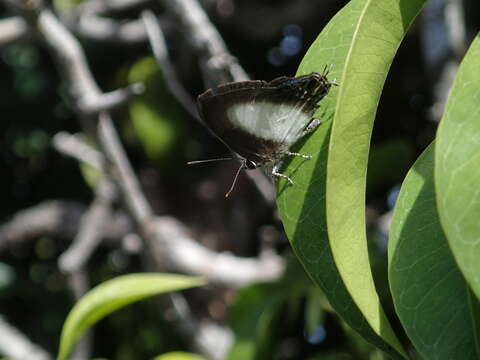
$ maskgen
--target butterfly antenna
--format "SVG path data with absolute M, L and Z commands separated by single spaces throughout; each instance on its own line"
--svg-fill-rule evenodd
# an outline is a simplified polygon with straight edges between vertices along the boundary
M 233 160 L 233 158 L 216 158 L 212 159 L 207 159 L 203 160 L 191 161 L 187 162 L 188 165 L 198 164 L 202 163 L 213 162 L 220 161 Z
M 326 77 L 329 73 L 330 71 L 330 67 L 329 69 L 328 65 L 325 65 L 324 70 L 323 68 L 322 76 Z
M 326 78 L 332 70 L 334 65 L 332 64 L 328 65 L 325 65 L 324 70 L 323 68 L 322 76 Z M 326 80 L 330 85 L 334 85 L 337 86 L 340 84 L 336 82 L 336 78 L 334 78 L 333 81 Z
M 246 168 L 245 162 L 244 164 L 243 162 L 237 171 L 232 184 L 229 190 L 225 195 L 225 198 L 228 198 L 230 194 L 233 190 L 236 183 L 238 177 L 242 169 Z

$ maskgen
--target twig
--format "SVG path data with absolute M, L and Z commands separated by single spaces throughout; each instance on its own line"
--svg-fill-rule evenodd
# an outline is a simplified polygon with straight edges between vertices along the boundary
M 198 334 L 195 338 L 195 347 L 201 349 L 201 352 L 209 355 L 209 359 L 214 360 L 223 360 L 233 340 L 233 335 L 231 331 L 214 323 L 207 321 L 198 322 L 197 320 L 192 321 L 193 317 L 185 298 L 174 293 L 170 295 L 170 299 L 178 317 L 183 331 L 188 334 L 193 333 L 191 332 Z
M 456 73 L 458 68 L 459 60 L 463 55 L 462 46 L 465 47 L 465 33 L 461 28 L 465 26 L 460 14 L 461 12 L 461 4 L 454 5 L 450 0 L 442 0 L 440 1 L 430 2 L 426 5 L 422 15 L 422 19 L 420 36 L 424 60 L 431 79 L 434 84 L 433 89 L 433 104 L 430 109 L 430 116 L 431 120 L 438 122 L 443 114 L 445 103 Z M 460 44 L 453 44 L 451 40 L 460 41 Z M 449 16 L 447 16 L 447 12 L 450 8 Z M 463 42 L 459 39 L 463 37 Z
M 14 360 L 49 360 L 53 359 L 51 355 L 47 353 L 44 349 L 33 343 L 22 333 L 11 325 L 0 315 L 0 353 L 4 355 L 9 359 Z
M 207 87 L 231 81 L 240 81 L 247 80 L 248 76 L 236 59 L 229 52 L 222 38 L 207 16 L 200 4 L 195 0 L 160 0 L 167 11 L 181 22 L 185 37 L 200 58 L 200 64 L 203 68 L 205 72 L 207 83 Z
M 15 17 L 12 17 L 0 20 L 0 47 L 5 46 L 20 40 L 28 35 L 28 27 L 24 19 L 19 16 Z
M 84 103 L 89 101 L 96 102 L 101 102 L 99 99 L 102 95 L 92 76 L 87 64 L 82 50 L 78 42 L 49 10 L 41 10 L 39 17 L 39 21 L 43 26 L 39 27 L 45 40 L 50 46 L 62 70 L 71 89 L 71 94 L 74 99 L 77 99 L 77 103 Z M 132 192 L 132 196 L 127 196 L 127 200 L 131 200 L 131 208 L 136 216 L 135 218 L 139 224 L 147 218 L 151 216 L 151 209 L 143 196 L 139 196 L 141 194 L 140 187 L 137 180 L 134 175 L 119 141 L 110 116 L 107 112 L 101 112 L 99 118 L 99 131 L 98 133 L 100 141 L 117 163 L 117 174 L 121 177 L 120 186 L 125 185 L 124 189 L 124 193 L 129 194 Z M 79 105 L 78 110 L 82 109 Z M 55 41 L 61 41 L 59 44 Z M 83 116 L 86 114 L 81 112 Z
M 255 185 L 257 189 L 264 199 L 266 203 L 270 204 L 274 204 L 275 200 L 275 194 L 274 189 L 270 180 L 260 168 L 255 170 L 244 171 L 246 174 Z
M 116 136 L 110 120 L 103 112 L 100 116 L 99 131 L 101 141 L 110 160 L 115 166 L 115 170 L 118 176 L 117 180 L 123 192 L 133 216 L 141 228 L 143 233 L 148 241 L 148 246 L 154 251 L 153 255 L 158 263 L 167 263 L 170 268 L 187 273 L 205 276 L 210 281 L 230 286 L 239 286 L 254 282 L 277 279 L 283 271 L 283 259 L 277 256 L 261 260 L 253 259 L 244 259 L 226 254 L 219 254 L 206 248 L 189 237 L 180 222 L 170 217 L 155 218 L 151 209 L 141 190 L 138 181 L 135 176 Z
M 448 36 L 451 47 L 459 61 L 462 59 L 465 53 L 467 45 L 466 34 L 466 29 L 464 9 L 464 4 L 462 1 L 454 0 L 448 0 L 445 9 L 445 21 L 447 26 Z
M 58 262 L 60 270 L 66 273 L 72 274 L 82 269 L 98 245 L 101 241 L 103 233 L 103 225 L 111 215 L 110 208 L 115 196 L 115 192 L 114 185 L 109 181 L 105 179 L 101 181 L 96 190 L 96 195 L 94 200 L 87 211 L 82 217 L 79 232 L 70 246 L 59 258 Z
M 89 279 L 86 272 L 82 269 L 70 274 L 67 279 L 67 283 L 74 296 L 75 300 L 79 300 L 90 288 Z M 73 352 L 68 359 L 72 360 L 86 360 L 91 359 L 92 348 L 93 342 L 92 331 L 90 330 L 81 336 L 80 340 L 76 343 L 75 348 Z
M 145 227 L 149 225 L 153 218 L 153 212 L 141 189 L 139 182 L 135 175 L 115 130 L 110 115 L 105 112 L 99 114 L 98 130 L 98 134 L 101 145 L 107 156 L 113 165 L 114 177 L 121 189 L 133 217 L 138 225 L 145 231 Z
M 82 3 L 77 7 L 79 11 L 87 13 L 95 13 L 105 15 L 103 14 L 114 12 L 119 12 L 128 10 L 132 8 L 144 6 L 152 0 L 89 0 Z
M 173 243 L 175 232 L 180 236 L 178 227 L 170 226 L 170 231 L 166 233 L 165 221 L 156 222 L 151 208 L 142 192 L 138 181 L 125 154 L 113 125 L 112 120 L 108 112 L 100 112 L 98 124 L 98 138 L 100 147 L 104 152 L 109 161 L 106 167 L 107 172 L 118 184 L 126 201 L 127 207 L 135 220 L 149 248 L 156 250 L 152 254 L 157 266 L 161 265 L 161 260 L 166 257 L 154 256 L 159 253 L 163 255 L 170 254 L 178 259 L 179 247 L 173 248 Z M 29 15 L 37 18 L 37 27 L 44 41 L 48 44 L 53 56 L 57 61 L 60 69 L 70 87 L 70 92 L 76 104 L 79 104 L 92 98 L 99 97 L 101 93 L 88 68 L 83 51 L 77 41 L 48 9 L 37 8 Z M 205 250 L 201 248 L 194 249 L 194 243 L 191 239 L 185 238 L 181 242 L 182 246 L 190 246 L 195 250 Z M 190 334 L 197 344 L 203 340 L 197 336 L 203 332 L 198 329 Z M 218 259 L 224 260 L 221 255 L 215 259 L 204 255 L 203 260 L 216 260 L 217 264 L 222 264 Z M 235 74 L 235 61 L 224 62 Z M 93 120 L 80 110 L 77 105 L 77 110 L 81 116 Z M 158 245 L 157 241 L 168 238 L 169 242 L 164 241 Z M 206 273 L 212 273 L 207 266 Z M 193 9 L 184 9 L 191 13 Z M 199 267 L 196 262 L 194 269 Z M 209 344 L 204 344 L 207 349 Z M 193 323 L 196 319 L 190 319 Z M 209 265 L 204 263 L 203 267 Z M 220 271 L 224 268 L 220 266 Z M 209 354 L 213 351 L 210 349 Z
M 93 167 L 97 170 L 103 170 L 104 162 L 105 161 L 103 155 L 92 147 L 88 145 L 77 135 L 72 135 L 65 132 L 58 132 L 53 138 L 53 144 L 56 149 L 60 152 L 64 154 L 72 157 L 80 161 Z
M 102 17 L 95 14 L 87 14 L 67 13 L 62 16 L 62 20 L 72 31 L 80 36 L 94 41 L 116 43 L 124 45 L 140 44 L 147 41 L 147 36 L 143 22 L 140 20 L 131 20 L 127 22 L 123 22 L 116 20 Z
M 47 201 L 35 206 L 19 212 L 13 216 L 11 220 L 0 226 L 0 252 L 9 247 L 43 236 L 48 235 L 61 238 L 73 238 L 78 232 L 81 219 L 86 210 L 84 206 L 78 203 L 68 201 L 55 200 L 51 201 Z M 117 212 L 106 219 L 102 227 L 101 235 L 103 239 L 111 241 L 117 241 L 128 234 L 132 231 L 132 224 L 128 217 L 123 213 Z
M 119 185 L 125 198 L 129 210 L 145 237 L 147 245 L 151 247 L 154 239 L 149 237 L 147 230 L 153 217 L 153 213 L 141 190 L 138 182 L 129 163 L 113 126 L 111 116 L 106 112 L 100 112 L 98 126 L 98 137 L 101 147 L 105 152 L 112 165 L 108 170 Z M 41 10 L 38 21 L 44 25 L 40 28 L 43 36 L 49 44 L 53 54 L 66 76 L 66 80 L 70 83 L 80 74 L 82 83 L 78 85 L 69 84 L 72 89 L 71 93 L 77 101 L 84 99 L 88 96 L 99 96 L 100 92 L 93 79 L 87 66 L 83 52 L 76 40 L 48 10 Z M 58 40 L 68 43 L 66 52 L 63 42 L 56 44 Z M 194 338 L 198 335 L 194 332 L 189 335 Z M 82 68 L 74 70 L 68 67 L 77 67 Z M 52 33 L 52 29 L 56 29 L 56 34 Z
M 168 56 L 168 52 L 164 36 L 161 28 L 153 12 L 147 10 L 142 12 L 142 18 L 144 22 L 150 44 L 156 60 L 161 71 L 171 92 L 177 99 L 184 108 L 192 117 L 198 121 L 200 121 L 197 111 L 196 103 L 187 92 L 176 75 L 176 73 Z
M 71 34 L 58 20 L 52 12 L 48 9 L 42 9 L 38 16 L 37 26 L 43 40 L 50 48 L 53 52 L 54 58 L 58 63 L 58 67 L 69 87 L 71 97 L 77 105 L 83 102 L 88 102 L 90 97 L 96 97 L 100 96 L 101 92 L 89 70 L 85 56 L 78 42 Z
M 79 108 L 84 114 L 89 115 L 93 115 L 103 111 L 113 110 L 118 107 L 124 104 L 135 95 L 139 95 L 143 93 L 145 88 L 143 84 L 139 83 L 134 83 L 125 88 L 112 91 L 113 92 L 104 93 L 99 96 L 84 98 L 82 102 L 78 103 Z
M 39 13 L 37 23 L 38 29 L 44 41 L 52 50 L 58 63 L 59 68 L 64 76 L 69 88 L 70 93 L 75 102 L 77 109 L 82 116 L 87 116 L 92 115 L 92 113 L 114 108 L 126 101 L 133 95 L 141 92 L 144 88 L 136 84 L 132 85 L 126 89 L 118 90 L 108 94 L 102 94 L 90 71 L 84 54 L 78 42 L 66 28 L 61 23 L 50 10 L 44 9 Z
M 187 227 L 177 220 L 169 217 L 156 218 L 155 225 L 147 227 L 153 231 L 155 254 L 158 263 L 166 263 L 170 269 L 204 277 L 210 282 L 236 287 L 259 281 L 269 281 L 277 279 L 283 272 L 284 265 L 283 258 L 271 252 L 266 252 L 262 258 L 243 258 L 228 254 L 220 254 L 207 248 L 188 235 Z M 63 133 L 59 133 L 54 137 L 54 142 L 60 151 L 92 165 L 105 163 L 103 157 L 77 137 Z M 269 190 L 273 200 L 273 195 L 270 184 L 265 184 L 265 192 Z M 142 198 L 142 194 L 132 195 L 131 202 L 136 202 L 135 196 Z M 124 191 L 129 191 L 126 186 Z M 133 190 L 134 194 L 138 190 Z
M 204 77 L 207 87 L 215 86 L 223 82 L 248 80 L 248 75 L 229 52 L 221 36 L 211 22 L 200 4 L 195 0 L 162 0 L 162 3 L 169 12 L 181 21 L 185 34 L 193 49 L 199 56 L 200 65 L 204 72 Z M 169 61 L 164 39 L 160 28 L 151 15 L 143 16 L 152 48 L 159 65 L 164 70 L 168 85 L 172 92 L 187 110 L 192 115 L 191 109 L 196 109 L 189 95 L 185 91 L 175 75 L 175 72 Z M 247 176 L 255 185 L 267 203 L 272 204 L 275 198 L 272 187 L 264 173 L 256 172 L 247 172 Z M 199 119 L 195 111 L 194 118 Z
M 151 0 L 91 0 L 82 3 L 61 16 L 63 23 L 73 32 L 82 37 L 97 41 L 115 43 L 123 45 L 141 44 L 148 40 L 144 25 L 142 19 L 115 19 L 102 16 L 111 13 L 119 12 L 131 9 L 137 7 L 142 7 Z
M 59 201 L 48 201 L 18 213 L 8 222 L 0 227 L 0 250 L 9 246 L 23 242 L 29 239 L 48 234 L 58 234 L 66 236 L 70 236 L 77 231 L 79 220 L 85 208 L 73 202 Z
M 191 238 L 186 229 L 179 221 L 171 217 L 157 217 L 151 227 L 154 240 L 152 244 L 156 257 L 161 259 L 172 269 L 189 274 L 201 275 L 207 278 L 210 282 L 225 285 L 231 287 L 238 287 L 257 282 L 277 280 L 283 272 L 285 264 L 282 258 L 272 252 L 264 252 L 260 258 L 240 258 L 228 253 L 217 253 L 206 248 Z

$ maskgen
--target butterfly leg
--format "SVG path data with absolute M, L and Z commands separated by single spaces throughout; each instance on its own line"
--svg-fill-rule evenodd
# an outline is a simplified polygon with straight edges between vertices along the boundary
M 306 126 L 303 131 L 305 132 L 303 134 L 305 135 L 312 132 L 313 131 L 322 123 L 322 120 L 317 118 L 312 118 L 312 119 Z
M 292 180 L 292 179 L 285 175 L 278 172 L 278 167 L 276 166 L 274 166 L 271 173 L 274 178 L 277 177 L 286 179 L 289 183 L 293 185 L 295 183 Z
M 286 151 L 284 152 L 283 153 L 283 154 L 291 156 L 295 156 L 300 157 L 306 159 L 310 159 L 313 157 L 309 155 L 306 155 L 294 152 Z

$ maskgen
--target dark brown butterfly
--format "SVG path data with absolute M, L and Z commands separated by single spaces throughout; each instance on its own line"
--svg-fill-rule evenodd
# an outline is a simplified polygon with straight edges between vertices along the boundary
M 298 139 L 315 129 L 321 121 L 312 117 L 318 107 L 318 102 L 327 95 L 332 85 L 337 84 L 327 79 L 328 72 L 324 70 L 323 74 L 313 73 L 297 77 L 283 77 L 277 78 L 270 82 L 260 81 L 248 81 L 228 83 L 219 86 L 215 89 L 209 89 L 198 97 L 199 112 L 206 126 L 230 149 L 239 156 L 241 163 L 231 187 L 226 196 L 232 191 L 239 172 L 243 169 L 254 169 L 258 167 L 266 167 L 270 169 L 272 177 L 281 177 L 293 184 L 291 179 L 278 171 L 282 158 L 287 155 L 310 159 L 310 156 L 292 152 L 288 150 Z M 211 160 L 194 161 L 189 164 L 211 161 L 227 159 L 213 159 Z

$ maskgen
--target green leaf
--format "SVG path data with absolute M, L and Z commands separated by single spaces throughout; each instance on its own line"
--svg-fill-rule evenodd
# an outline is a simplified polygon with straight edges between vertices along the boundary
M 475 294 L 480 300 L 480 241 L 480 216 L 480 147 L 479 143 L 480 135 L 480 72 L 480 36 L 477 35 L 460 67 L 447 102 L 444 114 L 439 127 L 437 137 L 435 168 L 436 190 L 438 195 L 437 201 L 441 223 L 447 236 L 448 241 L 459 267 Z
M 62 360 L 66 359 L 76 341 L 88 328 L 107 315 L 133 302 L 162 293 L 180 290 L 196 286 L 200 286 L 204 284 L 203 280 L 198 278 L 179 275 L 154 273 L 138 273 L 121 276 L 105 282 L 99 285 L 84 295 L 75 305 L 67 317 L 62 330 L 58 360 Z
M 205 358 L 195 354 L 184 352 L 170 352 L 156 357 L 152 360 L 205 360 Z
M 287 264 L 286 269 L 281 279 L 274 283 L 258 283 L 241 289 L 237 294 L 234 302 L 230 305 L 228 314 L 229 324 L 233 330 L 235 338 L 226 359 L 231 360 L 253 360 L 257 359 L 261 360 L 277 358 L 280 351 L 284 329 L 295 323 L 302 317 L 300 313 L 304 303 L 303 299 L 312 293 L 312 289 L 320 291 L 310 280 L 298 261 L 293 255 L 287 255 L 286 260 Z M 323 296 L 316 296 L 317 300 L 321 297 L 324 307 L 326 302 Z M 310 305 L 318 307 L 322 305 L 318 303 Z
M 315 156 L 312 160 L 291 159 L 284 173 L 294 180 L 295 186 L 289 186 L 283 181 L 277 182 L 277 201 L 287 234 L 297 255 L 313 279 L 324 291 L 333 307 L 351 327 L 363 335 L 365 339 L 395 358 L 402 358 L 406 356 L 385 316 L 373 283 L 366 242 L 365 204 L 366 173 L 372 127 L 383 84 L 396 51 L 409 26 L 424 4 L 424 0 L 353 0 L 328 23 L 306 55 L 297 73 L 321 72 L 324 66 L 333 65 L 328 79 L 336 79 L 339 83 L 321 103 L 317 115 L 326 120 L 296 151 Z
M 129 103 L 129 112 L 133 127 L 136 135 L 140 141 L 148 157 L 152 159 L 160 159 L 165 160 L 167 156 L 177 155 L 178 151 L 176 147 L 185 130 L 185 125 L 183 119 L 183 111 L 180 106 L 170 92 L 166 84 L 162 74 L 153 58 L 144 58 L 133 65 L 128 75 L 128 80 L 130 83 L 141 82 L 145 84 L 146 90 L 143 94 L 132 99 Z
M 283 289 L 279 289 L 275 284 L 256 284 L 246 288 L 241 289 L 236 299 L 229 312 L 229 316 L 235 336 L 235 341 L 232 345 L 226 358 L 228 360 L 240 360 L 247 359 L 251 360 L 268 358 L 272 354 L 273 340 L 276 335 L 276 330 L 278 327 L 278 318 L 279 310 L 282 306 L 288 293 Z
M 434 163 L 434 147 L 432 143 L 416 162 L 404 181 L 396 205 L 391 227 L 389 243 L 389 274 L 391 291 L 397 313 L 408 335 L 418 352 L 426 359 L 477 359 L 473 317 L 471 312 L 469 291 L 464 279 L 457 267 L 440 224 L 437 211 L 433 178 Z

